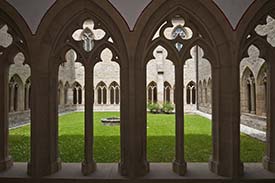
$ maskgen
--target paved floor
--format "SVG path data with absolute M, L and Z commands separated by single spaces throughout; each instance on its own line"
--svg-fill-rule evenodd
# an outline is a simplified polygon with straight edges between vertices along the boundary
M 243 133 L 251 137 L 255 138 L 264 142 L 266 141 L 266 133 L 262 131 L 255 129 L 243 124 L 241 124 L 240 131 L 241 129 L 241 133 Z M 210 120 L 212 120 L 212 115 L 210 114 L 204 113 L 200 111 L 195 111 L 194 113 L 198 115 L 202 116 Z

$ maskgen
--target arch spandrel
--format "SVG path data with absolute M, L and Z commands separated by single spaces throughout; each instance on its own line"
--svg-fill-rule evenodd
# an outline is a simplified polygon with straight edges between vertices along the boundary
M 103 48 L 101 47 L 107 47 L 113 51 L 115 55 L 119 55 L 119 62 L 123 62 L 122 66 L 123 65 L 127 64 L 127 50 L 125 38 L 129 32 L 125 23 L 116 11 L 113 6 L 111 6 L 109 2 L 105 0 L 101 2 L 96 2 L 85 0 L 77 1 L 61 1 L 56 2 L 50 10 L 45 16 L 37 31 L 37 35 L 43 37 L 42 39 L 45 44 L 50 45 L 52 50 L 50 54 L 56 55 L 56 60 L 64 59 L 64 53 L 71 48 L 72 48 L 77 52 L 79 61 L 80 60 L 86 59 L 92 56 L 97 58 L 98 54 L 94 53 L 89 55 L 83 51 L 79 45 L 80 43 L 76 43 L 72 38 L 73 33 L 77 30 L 82 27 L 83 22 L 88 19 L 92 19 L 96 22 L 95 24 L 95 28 L 99 28 L 104 30 L 107 35 L 100 41 L 98 41 L 98 44 L 95 49 L 99 53 Z
M 11 35 L 13 39 L 12 43 L 6 48 L 0 46 L 0 53 L 1 51 L 0 57 L 3 57 L 5 61 L 6 60 L 8 65 L 9 65 L 14 63 L 14 57 L 20 52 L 22 52 L 25 56 L 25 63 L 29 64 L 30 65 L 31 64 L 29 48 L 31 47 L 31 32 L 25 21 L 12 6 L 8 3 L 4 1 L 0 1 L 0 27 L 5 26 L 5 24 L 8 28 L 7 33 Z
M 232 39 L 233 35 L 232 30 L 231 32 L 230 27 L 226 21 L 220 22 L 215 16 L 221 14 L 220 10 L 216 6 L 216 12 L 209 12 L 208 8 L 212 10 L 214 9 L 212 2 L 202 2 L 180 1 L 174 0 L 172 1 L 161 1 L 157 3 L 152 2 L 145 11 L 150 11 L 151 9 L 152 13 L 144 12 L 140 18 L 137 24 L 136 34 L 141 36 L 138 42 L 138 51 L 145 54 L 155 42 L 151 41 L 157 31 L 158 31 L 165 21 L 169 21 L 170 16 L 179 15 L 186 20 L 186 26 L 190 27 L 194 33 L 194 39 L 191 40 L 190 46 L 186 45 L 184 46 L 192 48 L 196 43 L 200 45 L 206 52 L 205 57 L 212 61 L 213 65 L 217 65 L 225 59 L 218 59 L 221 57 L 216 50 L 220 43 L 223 43 L 227 41 Z M 182 58 L 189 58 L 187 48 L 183 54 Z M 137 60 L 142 60 L 148 57 L 147 55 L 138 56 Z M 193 12 L 190 8 L 197 6 L 200 11 Z M 151 19 L 148 20 L 148 16 L 150 13 Z M 168 23 L 167 28 L 171 25 Z M 142 22 L 143 18 L 146 22 Z M 137 27 L 140 25 L 142 27 Z

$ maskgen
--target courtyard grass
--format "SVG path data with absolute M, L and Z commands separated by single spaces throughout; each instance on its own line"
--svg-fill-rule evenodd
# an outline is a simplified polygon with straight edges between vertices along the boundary
M 152 162 L 169 162 L 173 161 L 175 152 L 175 115 L 170 115 L 160 114 L 156 115 L 152 114 L 148 114 L 147 133 L 147 150 L 148 160 Z M 73 113 L 59 117 L 59 148 L 60 156 L 63 162 L 80 162 L 83 160 L 84 148 L 84 113 Z M 186 160 L 189 162 L 207 162 L 212 152 L 211 122 L 209 120 L 199 116 L 193 115 L 185 115 L 185 142 Z M 119 113 L 99 113 L 95 113 L 95 133 L 94 146 L 95 160 L 102 163 L 109 162 L 118 162 L 120 157 L 120 126 L 104 126 L 100 123 L 102 118 L 119 116 Z M 10 131 L 10 136 L 9 140 L 11 155 L 16 162 L 25 162 L 29 161 L 30 147 L 30 126 L 26 126 L 21 128 Z M 241 135 L 241 159 L 245 162 L 260 162 L 262 159 L 264 151 L 264 143 L 249 137 L 245 135 Z

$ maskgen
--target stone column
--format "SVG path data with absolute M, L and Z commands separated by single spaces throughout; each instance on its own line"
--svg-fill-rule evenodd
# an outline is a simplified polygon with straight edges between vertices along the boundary
M 111 104 L 111 100 L 110 93 L 111 93 L 108 87 L 106 87 L 106 102 L 107 100 L 106 104 L 109 105 Z
M 212 90 L 214 98 L 212 99 L 213 103 L 212 110 L 212 131 L 213 151 L 212 156 L 209 162 L 209 166 L 210 170 L 218 175 L 226 177 L 240 177 L 243 173 L 243 166 L 240 160 L 240 112 L 239 95 L 240 87 L 237 81 L 239 78 L 239 64 L 234 67 L 227 65 L 223 65 L 219 67 L 213 66 L 212 68 L 213 84 Z
M 256 108 L 255 93 L 255 82 L 254 78 L 251 78 L 250 85 L 251 89 L 250 87 L 251 91 L 251 97 L 250 95 L 251 99 L 251 112 L 252 114 L 256 114 Z
M 9 156 L 8 143 L 9 126 L 8 115 L 8 86 L 8 65 L 4 64 L 5 60 L 0 56 L 0 171 L 4 171 L 8 169 L 12 166 L 13 163 L 11 157 Z
M 267 77 L 267 95 L 268 93 L 267 100 L 267 146 L 265 156 L 263 162 L 264 168 L 267 170 L 275 173 L 275 78 L 275 63 L 271 61 L 273 60 L 271 59 L 275 58 L 275 54 L 274 54 L 271 49 L 271 53 L 269 57 L 270 64 L 269 73 Z
M 85 138 L 84 156 L 84 161 L 82 164 L 82 172 L 85 176 L 90 174 L 94 172 L 96 169 L 96 164 L 94 160 L 93 153 L 94 133 L 93 120 L 94 116 L 93 111 L 93 103 L 94 99 L 93 84 L 94 80 L 93 79 L 93 67 L 90 63 L 85 66 L 85 85 L 86 87 L 85 96 Z
M 177 65 L 179 66 L 175 66 L 176 72 L 175 76 L 176 90 L 176 117 L 176 157 L 174 162 L 173 163 L 173 171 L 178 174 L 182 176 L 185 175 L 187 166 L 184 157 L 184 108 L 183 89 L 183 65 Z
M 51 65 L 49 70 L 44 68 L 48 68 L 48 64 L 47 60 L 42 59 L 48 59 L 52 61 L 52 63 L 56 63 L 56 60 L 54 58 L 44 57 L 39 54 L 33 54 L 32 59 L 37 61 L 37 64 L 32 65 L 31 70 L 32 75 L 31 104 L 31 159 L 28 165 L 28 174 L 33 177 L 40 177 L 47 176 L 53 174 L 57 172 L 61 169 L 61 162 L 59 158 L 58 147 L 58 95 L 57 97 L 58 89 L 58 65 Z M 39 53 L 39 51 L 35 49 L 35 53 Z M 51 50 L 49 49 L 42 49 L 45 50 Z

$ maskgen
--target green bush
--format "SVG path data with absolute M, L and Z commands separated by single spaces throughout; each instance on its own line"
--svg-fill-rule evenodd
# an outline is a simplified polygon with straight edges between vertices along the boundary
M 161 111 L 161 107 L 159 103 L 149 103 L 147 106 L 147 107 L 151 113 L 160 113 Z
M 173 113 L 174 109 L 174 105 L 172 103 L 168 102 L 169 103 L 164 103 L 163 106 L 162 111 L 167 114 L 169 114 Z

